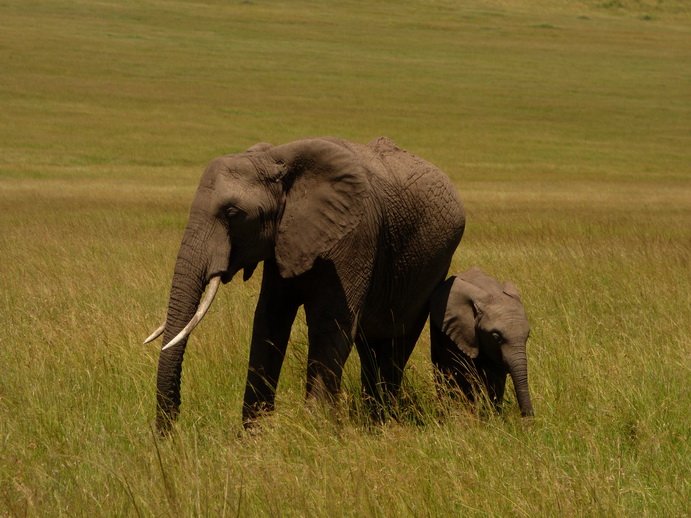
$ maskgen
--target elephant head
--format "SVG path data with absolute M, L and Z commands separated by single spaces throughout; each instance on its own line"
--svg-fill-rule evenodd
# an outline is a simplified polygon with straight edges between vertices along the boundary
M 469 270 L 445 281 L 432 295 L 430 319 L 433 330 L 432 356 L 436 367 L 447 374 L 461 386 L 468 387 L 472 380 L 482 379 L 489 391 L 494 393 L 500 403 L 503 396 L 504 385 L 507 373 L 511 376 L 521 412 L 525 418 L 534 415 L 528 384 L 526 343 L 531 329 L 516 287 L 510 282 L 501 283 L 486 274 L 477 266 Z M 434 340 L 435 333 L 442 336 Z
M 273 147 L 268 144 L 259 144 L 242 153 L 217 158 L 211 161 L 203 174 L 196 192 L 175 265 L 165 323 L 148 338 L 147 343 L 163 334 L 163 346 L 159 359 L 157 379 L 157 425 L 164 431 L 176 417 L 179 410 L 182 360 L 188 336 L 207 311 L 220 284 L 228 282 L 242 269 L 244 280 L 248 280 L 260 261 L 274 260 L 282 277 L 287 278 L 300 275 L 311 268 L 316 258 L 327 252 L 359 223 L 369 191 L 367 173 L 344 143 L 332 139 L 305 139 L 289 144 Z

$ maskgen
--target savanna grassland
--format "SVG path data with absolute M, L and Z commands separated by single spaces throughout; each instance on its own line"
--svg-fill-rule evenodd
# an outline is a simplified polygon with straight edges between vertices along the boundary
M 237 1 L 203 0 L 39 1 L 0 0 L 0 516 L 688 516 L 690 512 L 691 302 L 691 10 L 683 0 L 553 1 Z M 261 276 L 228 284 L 189 342 L 184 366 L 182 415 L 174 439 L 161 441 L 152 431 L 157 345 L 141 343 L 164 317 L 173 264 L 197 181 L 209 159 L 265 141 L 277 144 L 323 134 L 364 142 L 383 134 L 441 167 L 454 180 L 468 211 L 467 231 L 451 265 L 454 272 L 476 265 L 519 286 L 533 327 L 528 352 L 536 418 L 530 425 L 521 420 L 511 393 L 502 418 L 443 403 L 434 394 L 427 336 L 423 335 L 407 370 L 399 419 L 378 427 L 369 426 L 359 406 L 359 367 L 355 355 L 347 363 L 342 417 L 336 422 L 303 403 L 306 340 L 304 322 L 295 326 L 278 393 L 277 411 L 257 437 L 239 434 L 252 315 Z

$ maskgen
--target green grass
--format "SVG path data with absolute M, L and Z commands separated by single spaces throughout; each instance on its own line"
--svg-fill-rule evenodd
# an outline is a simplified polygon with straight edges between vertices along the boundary
M 689 442 L 691 194 L 691 12 L 684 1 L 424 1 L 349 2 L 83 1 L 22 2 L 0 1 L 0 503 L 0 516 L 689 516 Z M 529 355 L 536 420 L 527 427 L 511 398 L 504 418 L 442 404 L 435 398 L 426 335 L 420 340 L 407 371 L 400 421 L 371 428 L 360 412 L 357 360 L 348 361 L 344 383 L 344 412 L 337 423 L 303 402 L 307 334 L 302 320 L 295 326 L 279 389 L 278 410 L 258 437 L 238 436 L 253 309 L 259 289 L 259 278 L 227 285 L 190 342 L 184 366 L 182 414 L 175 439 L 161 442 L 152 432 L 157 347 L 140 343 L 163 317 L 173 263 L 197 181 L 208 159 L 265 141 L 277 144 L 310 135 L 334 135 L 364 142 L 382 134 L 442 167 L 453 179 L 468 209 L 468 228 L 451 268 L 456 271 L 476 265 L 519 286 L 533 327 Z

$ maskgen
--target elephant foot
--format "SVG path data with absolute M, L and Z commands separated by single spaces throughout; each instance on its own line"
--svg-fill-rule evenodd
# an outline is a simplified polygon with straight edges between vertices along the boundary
M 242 429 L 238 431 L 237 436 L 238 439 L 246 439 L 257 438 L 261 436 L 263 431 L 263 428 L 258 420 L 243 420 L 243 425 Z
M 262 419 L 272 413 L 274 409 L 274 405 L 264 401 L 256 401 L 249 403 L 245 403 L 243 407 L 243 413 L 242 417 L 243 429 L 246 431 L 256 430 L 260 428 L 260 423 Z

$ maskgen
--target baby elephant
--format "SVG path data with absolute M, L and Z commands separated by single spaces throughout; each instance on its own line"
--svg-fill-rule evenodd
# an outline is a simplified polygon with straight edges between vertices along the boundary
M 522 415 L 526 417 L 534 415 L 528 385 L 526 345 L 530 327 L 516 287 L 510 282 L 501 283 L 486 274 L 478 267 L 473 268 L 450 278 L 438 287 L 432 296 L 430 309 L 431 351 L 432 359 L 441 382 L 461 390 L 473 402 L 478 389 L 484 386 L 490 399 L 499 411 L 503 398 L 507 374 L 511 375 Z

